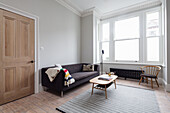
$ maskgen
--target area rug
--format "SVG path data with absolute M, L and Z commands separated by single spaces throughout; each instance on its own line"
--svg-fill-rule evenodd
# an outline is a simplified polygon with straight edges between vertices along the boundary
M 143 89 L 139 88 L 131 87 L 121 85 L 117 85 L 117 89 L 114 88 L 114 84 L 107 89 L 107 93 L 108 99 L 105 99 L 105 92 L 97 89 L 94 89 L 94 93 L 91 97 L 91 89 L 90 89 L 83 93 L 77 96 L 71 100 L 62 105 L 55 109 L 63 113 L 160 113 L 159 107 L 158 105 L 154 91 L 150 90 Z

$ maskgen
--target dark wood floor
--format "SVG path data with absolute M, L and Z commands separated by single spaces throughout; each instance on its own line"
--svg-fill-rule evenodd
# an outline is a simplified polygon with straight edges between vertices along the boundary
M 0 106 L 0 113 L 59 113 L 54 109 L 57 107 L 68 101 L 74 97 L 84 92 L 90 88 L 91 88 L 91 85 L 92 84 L 88 83 L 69 91 L 65 93 L 63 98 L 60 98 L 59 94 L 53 93 L 49 91 L 44 91 L 37 94 L 34 94 L 30 96 L 14 101 Z M 162 113 L 170 113 L 170 93 L 165 93 L 165 92 L 162 86 L 159 87 L 159 89 L 156 85 L 156 83 L 154 83 L 154 89 L 156 96 L 161 112 Z M 143 83 L 140 84 L 142 85 L 138 85 L 138 81 L 134 80 L 127 79 L 127 80 L 118 79 L 117 82 L 117 84 L 121 84 L 129 86 L 139 87 L 142 88 L 151 89 L 150 82 L 149 84 Z

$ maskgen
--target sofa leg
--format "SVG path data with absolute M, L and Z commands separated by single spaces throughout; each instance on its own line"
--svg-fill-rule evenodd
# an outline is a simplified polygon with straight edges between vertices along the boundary
M 43 86 L 43 91 L 47 91 L 48 88 Z
M 61 91 L 61 97 L 63 97 L 63 91 Z

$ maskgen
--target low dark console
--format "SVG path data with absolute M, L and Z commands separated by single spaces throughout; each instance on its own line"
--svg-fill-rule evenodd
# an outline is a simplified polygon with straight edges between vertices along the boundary
M 115 76 L 116 75 L 119 77 L 124 77 L 126 79 L 127 78 L 140 79 L 140 74 L 143 72 L 141 70 L 137 70 L 125 69 L 114 68 L 110 68 L 110 72 L 115 72 Z

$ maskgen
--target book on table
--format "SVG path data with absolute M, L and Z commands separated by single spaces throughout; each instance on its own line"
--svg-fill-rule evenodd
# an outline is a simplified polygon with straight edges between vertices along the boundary
M 109 76 L 102 76 L 97 79 L 102 80 L 104 80 L 109 81 L 113 78 Z

